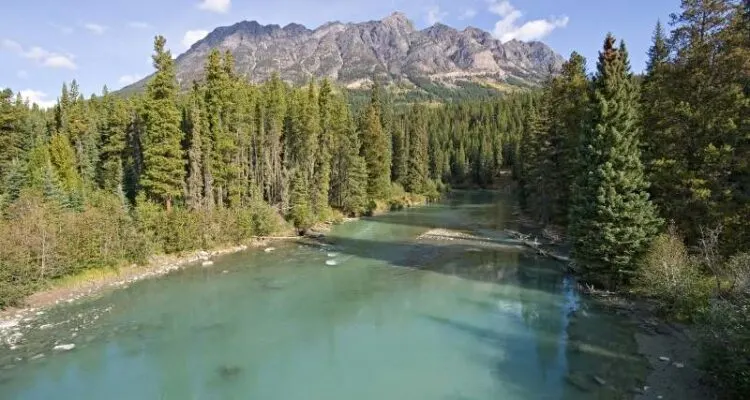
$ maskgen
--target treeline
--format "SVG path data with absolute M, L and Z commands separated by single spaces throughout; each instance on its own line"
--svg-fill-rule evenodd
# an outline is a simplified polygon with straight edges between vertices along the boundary
M 344 92 L 326 80 L 299 88 L 289 86 L 277 76 L 258 86 L 235 73 L 232 54 L 212 51 L 205 64 L 205 80 L 194 83 L 189 91 L 180 93 L 174 63 L 163 36 L 155 39 L 153 61 L 156 72 L 143 93 L 124 98 L 107 90 L 85 99 L 75 81 L 63 86 L 56 106 L 45 111 L 7 90 L 0 92 L 0 276 L 0 307 L 18 303 L 27 294 L 54 279 L 92 269 L 145 260 L 151 254 L 183 251 L 236 243 L 289 228 L 284 219 L 301 232 L 320 221 L 402 207 L 438 197 L 449 185 L 467 187 L 490 186 L 513 161 L 524 126 L 526 109 L 535 96 L 523 94 L 481 103 L 399 106 L 375 82 L 368 100 L 353 105 Z
M 529 113 L 516 168 L 520 186 L 520 200 L 530 216 L 542 224 L 566 225 L 576 268 L 586 281 L 605 288 L 629 287 L 656 300 L 663 310 L 671 316 L 699 322 L 708 375 L 727 398 L 739 398 L 750 391 L 750 311 L 750 107 L 750 2 L 731 0 L 684 1 L 680 12 L 672 16 L 670 33 L 657 24 L 644 77 L 635 77 L 631 73 L 626 45 L 607 36 L 592 78 L 586 75 L 585 60 L 575 52 L 564 66 L 561 74 L 548 81 Z

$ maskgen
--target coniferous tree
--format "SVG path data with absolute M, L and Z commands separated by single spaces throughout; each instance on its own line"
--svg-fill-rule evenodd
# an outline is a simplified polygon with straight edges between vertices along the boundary
M 205 108 L 203 102 L 203 97 L 200 87 L 196 84 L 194 84 L 185 118 L 186 120 L 185 126 L 187 147 L 187 159 L 186 202 L 188 207 L 192 209 L 197 209 L 203 206 L 204 175 L 203 166 L 203 153 L 202 151 L 204 135 L 208 133 L 208 122 L 205 116 Z
M 362 141 L 362 154 L 365 160 L 367 167 L 368 178 L 367 183 L 367 193 L 373 199 L 386 199 L 390 190 L 390 179 L 391 175 L 390 168 L 390 142 L 383 129 L 380 113 L 381 106 L 380 104 L 378 84 L 374 84 L 373 94 L 369 105 L 365 113 L 363 124 Z
M 322 84 L 318 96 L 319 124 L 319 129 L 318 142 L 316 147 L 315 162 L 313 181 L 314 194 L 313 195 L 313 210 L 316 216 L 320 216 L 328 208 L 329 204 L 331 181 L 331 168 L 334 135 L 333 118 L 334 108 L 332 87 L 329 80 L 325 79 Z
M 104 119 L 101 130 L 98 172 L 98 177 L 99 187 L 107 191 L 123 196 L 124 194 L 123 184 L 124 180 L 123 159 L 126 143 L 126 133 L 128 122 L 128 113 L 122 100 L 116 98 L 108 92 L 105 86 L 103 95 Z
M 409 155 L 406 182 L 405 188 L 410 192 L 420 194 L 424 194 L 427 188 L 429 177 L 428 136 L 427 130 L 426 111 L 420 106 L 412 107 L 412 111 L 410 115 L 409 132 L 408 138 L 409 142 Z
M 636 87 L 628 66 L 627 53 L 623 51 L 624 46 L 616 49 L 614 36 L 608 35 L 599 56 L 592 97 L 590 128 L 584 131 L 580 140 L 578 153 L 581 173 L 573 188 L 574 197 L 571 207 L 570 228 L 573 244 L 573 255 L 586 279 L 610 287 L 615 287 L 627 281 L 627 272 L 632 270 L 648 246 L 658 227 L 655 209 L 649 200 L 640 157 L 640 151 Z
M 182 134 L 180 127 L 180 115 L 177 105 L 177 85 L 174 68 L 174 62 L 170 52 L 165 48 L 166 40 L 163 36 L 156 36 L 154 43 L 154 52 L 153 59 L 156 73 L 147 86 L 146 115 L 145 121 L 146 129 L 143 146 L 144 168 L 141 183 L 149 198 L 164 204 L 170 212 L 174 201 L 182 196 L 185 172 L 181 146 Z
M 543 156 L 548 165 L 547 188 L 547 196 L 549 200 L 549 216 L 552 221 L 566 225 L 571 194 L 570 189 L 578 173 L 575 159 L 580 133 L 585 124 L 588 105 L 588 96 L 589 84 L 586 74 L 586 61 L 579 53 L 573 52 L 568 60 L 563 65 L 560 75 L 552 80 L 548 95 L 549 99 L 549 143 Z

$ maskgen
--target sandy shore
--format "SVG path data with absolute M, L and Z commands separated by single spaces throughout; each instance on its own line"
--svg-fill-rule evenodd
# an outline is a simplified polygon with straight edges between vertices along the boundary
M 30 322 L 45 309 L 60 304 L 71 303 L 84 298 L 99 294 L 107 290 L 125 288 L 136 281 L 162 276 L 189 266 L 212 266 L 212 259 L 220 256 L 244 251 L 250 248 L 268 247 L 272 241 L 291 240 L 292 237 L 268 238 L 257 239 L 245 245 L 221 248 L 211 251 L 197 251 L 180 255 L 164 255 L 151 257 L 147 265 L 133 265 L 116 269 L 104 270 L 95 275 L 76 277 L 30 295 L 25 301 L 25 308 L 9 308 L 0 312 L 0 343 L 8 335 L 16 331 L 21 322 L 25 325 Z

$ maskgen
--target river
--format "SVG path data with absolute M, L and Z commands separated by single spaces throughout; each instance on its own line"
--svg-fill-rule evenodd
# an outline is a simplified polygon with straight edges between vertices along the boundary
M 630 398 L 632 388 L 641 386 L 646 374 L 646 361 L 637 354 L 631 322 L 577 295 L 574 280 L 562 273 L 561 265 L 512 246 L 486 246 L 459 241 L 417 239 L 431 228 L 470 230 L 502 239 L 502 228 L 511 227 L 511 207 L 503 194 L 492 192 L 459 192 L 443 203 L 338 225 L 327 238 L 328 245 L 288 242 L 275 244 L 275 251 L 252 250 L 219 258 L 211 268 L 192 267 L 74 304 L 55 307 L 37 318 L 14 350 L 0 346 L 0 399 L 327 399 L 478 399 L 595 399 Z M 76 344 L 70 351 L 53 351 L 56 344 Z

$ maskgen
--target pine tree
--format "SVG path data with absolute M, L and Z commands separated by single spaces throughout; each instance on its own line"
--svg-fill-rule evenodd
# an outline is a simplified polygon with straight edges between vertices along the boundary
M 203 156 L 202 149 L 204 136 L 208 131 L 208 122 L 205 116 L 203 100 L 200 87 L 196 84 L 194 84 L 185 118 L 186 122 L 185 126 L 187 147 L 187 163 L 186 202 L 188 207 L 192 209 L 197 209 L 203 207 L 204 172 L 203 169 Z
M 311 227 L 314 222 L 314 217 L 309 200 L 309 194 L 308 183 L 304 171 L 298 168 L 292 172 L 292 179 L 290 183 L 290 207 L 288 217 L 298 229 L 303 231 Z
M 544 161 L 549 164 L 547 180 L 547 194 L 550 202 L 549 216 L 554 223 L 566 224 L 571 194 L 570 192 L 574 179 L 578 174 L 575 158 L 580 134 L 586 122 L 586 114 L 588 106 L 588 98 L 589 84 L 586 74 L 586 61 L 579 53 L 573 52 L 568 60 L 563 64 L 561 74 L 552 80 L 548 96 L 550 120 L 549 133 L 549 144 L 544 155 Z
M 100 139 L 99 164 L 97 170 L 99 187 L 105 190 L 122 196 L 124 192 L 123 185 L 124 176 L 123 163 L 123 154 L 125 150 L 126 140 L 126 133 L 129 117 L 123 101 L 108 93 L 107 89 L 105 86 L 103 100 L 104 114 L 104 120 L 101 129 Z
M 367 192 L 371 199 L 384 199 L 388 197 L 390 189 L 390 179 L 391 175 L 390 168 L 390 142 L 383 129 L 380 112 L 381 108 L 379 94 L 379 87 L 376 83 L 373 88 L 371 100 L 364 116 L 362 138 L 362 154 L 365 160 L 368 174 L 367 187 Z
M 21 159 L 24 151 L 23 146 L 23 133 L 22 128 L 23 120 L 22 107 L 26 107 L 14 100 L 13 92 L 9 89 L 5 89 L 0 92 L 0 181 L 5 179 L 11 165 Z M 4 191 L 0 188 L 0 192 Z
M 557 149 L 553 148 L 550 138 L 551 125 L 550 120 L 549 94 L 546 90 L 538 101 L 535 107 L 530 110 L 527 130 L 529 129 L 523 149 L 524 171 L 524 185 L 523 192 L 525 196 L 524 203 L 531 215 L 542 224 L 549 223 L 552 214 L 553 198 L 552 186 L 554 177 L 553 173 L 559 166 L 553 160 L 554 153 Z
M 320 130 L 316 149 L 314 174 L 313 179 L 313 210 L 316 216 L 320 216 L 329 207 L 329 201 L 331 182 L 331 167 L 333 148 L 333 138 L 334 134 L 333 119 L 334 108 L 332 87 L 329 80 L 325 79 L 322 84 L 318 96 L 319 124 Z
M 156 72 L 154 76 L 147 85 L 146 120 L 146 131 L 143 144 L 144 166 L 143 177 L 141 183 L 148 197 L 165 205 L 167 210 L 171 211 L 174 201 L 179 198 L 183 192 L 183 185 L 185 173 L 184 160 L 181 147 L 182 135 L 180 128 L 180 115 L 177 105 L 177 84 L 175 75 L 174 64 L 171 53 L 165 49 L 166 39 L 162 36 L 156 36 L 154 43 L 154 52 L 153 59 Z
M 639 134 L 637 108 L 637 90 L 628 66 L 627 53 L 623 51 L 624 45 L 617 49 L 613 35 L 608 35 L 599 56 L 592 99 L 590 128 L 582 135 L 578 153 L 582 172 L 574 187 L 570 231 L 573 241 L 573 257 L 587 280 L 610 287 L 615 287 L 627 281 L 627 272 L 634 269 L 656 232 L 658 223 L 654 207 L 649 200 L 640 157 Z
M 413 193 L 422 194 L 426 192 L 428 186 L 429 176 L 428 136 L 427 129 L 426 112 L 421 106 L 414 106 L 412 110 L 410 117 L 408 141 L 409 139 L 409 154 L 406 184 L 406 190 Z

